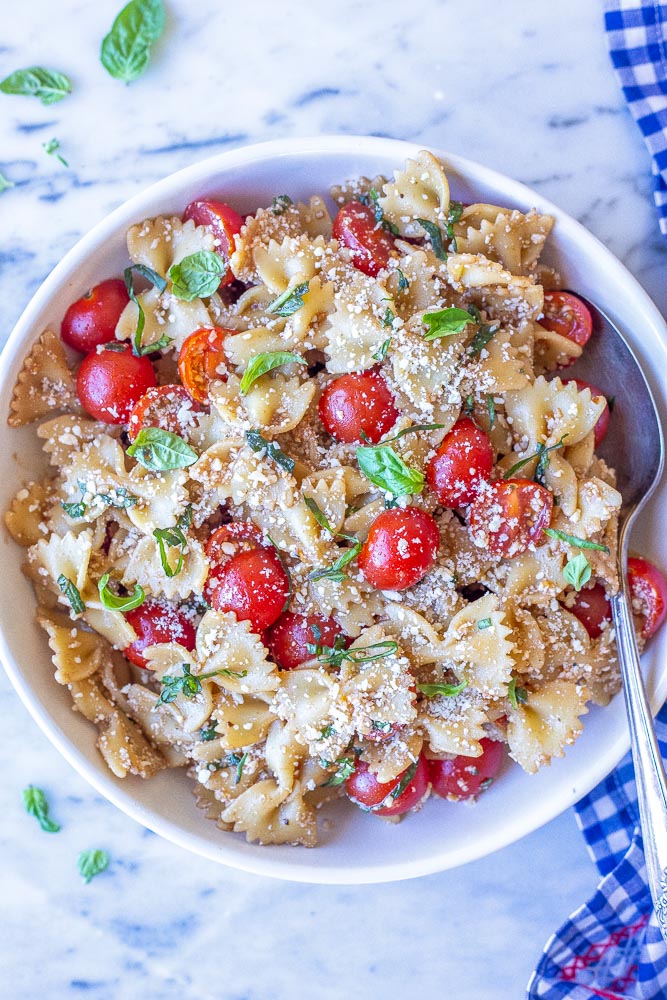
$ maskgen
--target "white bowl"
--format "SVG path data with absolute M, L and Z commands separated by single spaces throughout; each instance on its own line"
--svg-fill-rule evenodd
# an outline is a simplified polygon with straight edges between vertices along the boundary
M 179 772 L 165 771 L 150 780 L 114 778 L 95 747 L 95 727 L 73 711 L 70 693 L 55 682 L 45 635 L 33 622 L 34 596 L 20 569 L 23 554 L 4 532 L 4 586 L 0 594 L 0 655 L 14 686 L 33 717 L 66 759 L 103 795 L 137 821 L 186 849 L 236 868 L 268 876 L 317 883 L 357 883 L 389 881 L 417 876 L 459 865 L 499 849 L 544 824 L 580 798 L 610 771 L 629 747 L 622 697 L 586 716 L 584 734 L 565 756 L 533 777 L 510 765 L 474 807 L 430 799 L 422 811 L 397 825 L 389 825 L 342 803 L 334 805 L 317 849 L 248 845 L 243 836 L 222 832 L 195 807 L 191 781 Z M 0 407 L 6 415 L 13 385 L 28 348 L 47 324 L 58 330 L 66 307 L 100 279 L 121 273 L 127 262 L 125 232 L 131 224 L 161 213 L 179 213 L 194 197 L 220 195 L 242 212 L 269 203 L 274 194 L 287 193 L 294 199 L 327 192 L 331 184 L 363 174 L 389 173 L 421 147 L 399 141 L 359 137 L 324 137 L 265 143 L 220 154 L 169 176 L 121 206 L 84 237 L 52 272 L 24 311 L 0 359 Z M 664 320 L 638 283 L 601 243 L 576 222 L 532 190 L 493 171 L 462 158 L 441 153 L 455 197 L 463 201 L 489 201 L 526 210 L 534 206 L 557 217 L 548 259 L 558 265 L 566 284 L 599 304 L 625 331 L 648 376 L 663 415 L 667 410 L 667 332 Z M 32 427 L 12 431 L 2 421 L 0 443 L 4 458 L 0 488 L 1 509 L 44 464 Z M 667 519 L 667 487 L 661 486 L 644 517 L 634 546 L 667 567 L 667 532 L 656 530 Z M 644 659 L 655 710 L 667 696 L 667 629 L 653 641 Z

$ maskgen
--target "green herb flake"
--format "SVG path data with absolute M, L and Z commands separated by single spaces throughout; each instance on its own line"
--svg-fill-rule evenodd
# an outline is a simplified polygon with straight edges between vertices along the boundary
M 276 443 L 263 437 L 258 431 L 253 430 L 245 432 L 245 440 L 249 447 L 255 452 L 265 451 L 267 456 L 287 472 L 291 474 L 295 466 L 295 461 L 285 454 Z
M 0 92 L 8 95 L 31 96 L 38 97 L 43 105 L 48 106 L 61 100 L 71 92 L 72 86 L 70 79 L 62 73 L 40 67 L 31 67 L 24 69 L 16 70 L 0 82 Z
M 294 287 L 287 289 L 267 306 L 266 311 L 272 314 L 283 317 L 289 317 L 303 307 L 304 303 L 304 295 L 308 294 L 309 286 L 309 282 L 305 282 Z
M 78 870 L 87 885 L 94 877 L 103 872 L 108 867 L 110 859 L 106 851 L 99 849 L 84 850 L 78 855 L 77 862 Z
M 0 172 L 0 193 L 12 188 L 15 187 L 15 183 L 7 178 Z
M 355 769 L 355 758 L 346 756 L 337 759 L 333 763 L 321 758 L 320 763 L 323 768 L 327 769 L 335 765 L 337 770 L 323 785 L 336 787 L 342 784 L 351 776 Z
M 408 789 L 416 773 L 418 762 L 415 762 L 409 766 L 394 789 L 390 793 L 390 800 L 398 800 L 404 792 Z M 382 803 L 380 807 L 381 808 L 384 803 Z
M 419 218 L 416 220 L 425 231 L 430 241 L 433 252 L 437 258 L 443 261 L 447 259 L 447 255 L 444 248 L 442 232 L 438 226 L 429 220 Z
M 220 735 L 217 731 L 217 720 L 213 720 L 208 727 L 201 728 L 199 732 L 200 738 L 203 742 L 209 742 L 219 737 Z
M 589 561 L 584 554 L 580 552 L 568 561 L 563 570 L 563 576 L 568 583 L 573 586 L 576 591 L 580 591 L 585 584 L 591 579 L 592 571 Z
M 115 595 L 109 588 L 110 575 L 107 571 L 100 579 L 98 583 L 98 589 L 101 602 L 104 608 L 115 611 L 126 612 L 134 609 L 140 606 L 145 600 L 145 593 L 142 587 L 137 583 L 132 594 L 122 597 Z
M 172 292 L 175 297 L 183 301 L 191 302 L 197 299 L 208 298 L 216 292 L 227 270 L 227 264 L 220 255 L 214 252 L 203 250 L 187 256 L 170 267 L 168 276 L 172 284 Z
M 183 438 L 176 434 L 156 427 L 147 427 L 141 429 L 132 444 L 127 450 L 128 455 L 135 458 L 142 466 L 150 471 L 165 471 L 186 468 L 195 463 L 198 458 L 197 454 L 187 443 Z
M 272 197 L 272 211 L 275 216 L 280 216 L 284 214 L 287 208 L 293 204 L 292 198 L 285 194 Z
M 381 227 L 395 236 L 399 236 L 399 230 L 397 226 L 385 218 L 382 207 L 379 202 L 379 196 L 377 190 L 371 186 L 369 194 L 366 198 L 361 199 L 363 203 L 369 205 L 373 208 L 374 216 L 376 224 L 381 226 Z
M 281 351 L 274 352 L 263 352 L 252 358 L 242 377 L 240 385 L 240 395 L 245 396 L 257 379 L 276 368 L 291 364 L 307 365 L 305 359 L 297 354 Z
M 59 588 L 68 601 L 72 609 L 75 614 L 80 614 L 84 612 L 86 607 L 79 591 L 75 584 L 67 577 L 61 573 L 57 580 Z
M 398 644 L 392 640 L 384 640 L 365 647 L 354 647 L 348 650 L 347 645 L 348 640 L 346 636 L 340 635 L 335 638 L 333 646 L 320 645 L 319 642 L 307 644 L 307 649 L 311 656 L 317 657 L 320 663 L 337 668 L 344 662 L 361 665 L 383 659 L 398 652 Z M 318 641 L 322 633 L 315 626 L 311 626 L 311 630 Z
M 163 294 L 168 284 L 164 278 L 148 266 L 140 264 L 134 264 L 124 269 L 124 282 L 129 298 L 136 306 L 138 310 L 137 326 L 132 337 L 132 351 L 137 356 L 142 356 L 168 346 L 172 340 L 164 333 L 156 343 L 145 346 L 141 343 L 143 331 L 145 327 L 145 311 L 135 292 L 134 285 L 134 272 L 146 279 Z
M 331 737 L 336 734 L 336 728 L 331 724 L 329 724 L 321 730 L 321 734 L 319 738 L 320 741 L 327 739 Z
M 100 57 L 102 64 L 112 77 L 129 83 L 141 76 L 148 66 L 152 46 L 160 37 L 164 29 L 166 17 L 162 0 L 132 0 L 120 12 L 114 21 L 111 29 L 102 42 Z
M 396 270 L 399 278 L 397 290 L 399 294 L 403 291 L 409 289 L 409 282 L 400 268 Z
M 429 341 L 458 334 L 465 330 L 466 326 L 472 322 L 470 314 L 465 310 L 455 307 L 449 307 L 437 312 L 425 313 L 422 318 L 423 322 L 428 328 L 428 332 L 424 334 L 424 340 Z
M 404 495 L 414 495 L 422 492 L 425 480 L 424 474 L 407 466 L 400 456 L 388 444 L 368 447 L 358 447 L 356 452 L 359 469 L 368 480 L 395 498 Z
M 383 446 L 398 440 L 407 435 L 420 432 L 443 429 L 446 425 L 437 423 L 433 423 L 431 424 L 413 425 L 403 429 L 395 435 L 383 441 Z
M 371 727 L 373 731 L 381 732 L 382 734 L 387 735 L 393 731 L 393 727 L 391 722 L 386 721 L 372 720 Z
M 545 528 L 543 532 L 553 538 L 560 540 L 577 548 L 600 551 L 610 554 L 608 546 L 597 543 L 581 538 L 577 536 L 571 535 L 559 530 L 550 528 Z
M 201 681 L 216 676 L 225 676 L 241 679 L 247 675 L 247 670 L 237 672 L 226 668 L 222 668 L 197 675 L 192 675 L 190 665 L 182 662 L 181 667 L 182 673 L 178 675 L 163 675 L 160 681 L 162 688 L 157 704 L 169 704 L 175 701 L 180 693 L 187 699 L 194 699 L 202 689 Z
M 469 355 L 476 356 L 480 354 L 499 329 L 499 326 L 493 325 L 482 324 L 474 336 L 467 349 Z
M 157 541 L 162 568 L 168 578 L 172 578 L 180 573 L 183 566 L 184 556 L 187 549 L 187 539 L 185 532 L 191 524 L 192 516 L 192 508 L 190 504 L 172 528 L 155 528 L 152 534 Z M 178 553 L 176 566 L 172 567 L 167 548 L 178 548 Z
M 387 307 L 382 320 L 382 325 L 385 327 L 391 327 L 395 319 L 395 315 L 391 308 Z
M 511 705 L 516 710 L 519 704 L 526 704 L 528 700 L 528 693 L 526 689 L 517 685 L 517 677 L 513 676 L 509 683 L 507 695 Z
M 51 819 L 48 814 L 49 808 L 46 796 L 42 789 L 30 784 L 22 793 L 23 804 L 27 813 L 37 819 L 43 832 L 55 833 L 61 829 L 60 825 Z
M 428 698 L 439 696 L 454 697 L 461 693 L 467 686 L 467 682 L 463 681 L 457 684 L 443 683 L 421 684 L 417 683 L 417 689 Z
M 488 395 L 486 401 L 487 405 L 487 409 L 489 417 L 489 430 L 493 429 L 495 425 L 496 418 L 495 401 L 493 395 Z
M 482 619 L 477 622 L 477 627 L 479 631 L 485 630 L 493 626 L 492 618 L 488 617 L 483 619 Z
M 308 509 L 310 510 L 319 526 L 326 530 L 333 535 L 337 534 L 330 524 L 325 515 L 317 503 L 313 498 L 304 496 L 304 502 Z
M 337 560 L 329 566 L 322 569 L 315 570 L 309 574 L 309 579 L 315 581 L 321 579 L 329 579 L 335 582 L 340 582 L 347 576 L 343 571 L 345 567 L 357 557 L 362 548 L 362 544 L 355 540 L 354 544 L 350 548 L 345 550 Z
M 48 155 L 54 155 L 63 166 L 69 167 L 68 161 L 58 152 L 60 148 L 60 143 L 58 139 L 54 138 L 46 142 L 42 143 L 42 147 L 47 154 Z
M 383 362 L 386 358 L 389 349 L 391 344 L 392 339 L 391 337 L 386 340 L 383 343 L 378 350 L 378 351 L 373 354 L 372 357 L 379 362 Z
M 455 200 L 451 200 L 449 206 L 446 224 L 446 234 L 450 241 L 450 250 L 455 253 L 459 251 L 454 231 L 454 225 L 461 217 L 463 211 L 463 207 L 462 203 Z

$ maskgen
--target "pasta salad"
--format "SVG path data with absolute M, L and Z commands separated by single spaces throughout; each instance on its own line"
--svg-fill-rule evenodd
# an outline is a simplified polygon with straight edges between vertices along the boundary
M 444 168 L 424 150 L 390 178 L 356 179 L 297 204 L 286 193 L 244 218 L 222 200 L 197 199 L 179 216 L 159 216 L 130 227 L 125 277 L 105 279 L 67 309 L 59 335 L 47 329 L 31 349 L 16 383 L 8 422 L 14 427 L 36 422 L 50 472 L 22 488 L 4 517 L 12 537 L 26 549 L 25 572 L 35 586 L 38 622 L 47 634 L 57 682 L 70 688 L 75 709 L 97 727 L 99 752 L 117 778 L 186 767 L 199 804 L 220 827 L 261 843 L 315 845 L 319 806 L 342 794 L 364 810 L 393 821 L 420 807 L 429 795 L 452 800 L 474 799 L 492 783 L 508 755 L 529 774 L 561 755 L 580 733 L 589 702 L 604 706 L 620 686 L 608 596 L 617 589 L 615 542 L 620 502 L 613 470 L 595 453 L 608 428 L 612 407 L 599 389 L 567 375 L 593 332 L 590 312 L 539 259 L 554 222 L 549 215 L 453 200 Z M 654 633 L 667 613 L 667 582 L 653 565 L 636 557 L 629 566 L 640 641 Z

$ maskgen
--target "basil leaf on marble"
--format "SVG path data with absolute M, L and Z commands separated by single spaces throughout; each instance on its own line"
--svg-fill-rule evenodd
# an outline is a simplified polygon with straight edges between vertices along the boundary
M 31 96 L 38 97 L 43 105 L 48 106 L 61 100 L 71 92 L 72 88 L 71 80 L 65 75 L 57 71 L 49 70 L 42 67 L 31 67 L 23 69 L 16 70 L 0 82 L 0 91 L 8 95 Z
M 117 15 L 109 32 L 102 41 L 100 56 L 102 64 L 112 77 L 129 83 L 139 77 L 147 69 L 152 44 L 159 39 L 164 29 L 166 17 L 164 5 L 161 0 L 132 0 Z
M 0 193 L 1 193 L 16 186 L 15 183 L 8 179 L 0 172 Z
M 78 870 L 87 885 L 92 879 L 92 878 L 104 871 L 108 866 L 110 859 L 106 851 L 99 849 L 84 850 L 78 855 L 77 864 Z
M 48 815 L 49 806 L 45 794 L 42 789 L 30 784 L 22 793 L 23 804 L 27 813 L 37 819 L 42 830 L 46 832 L 53 833 L 57 832 L 61 829 L 60 825 L 51 819 Z
M 216 292 L 227 269 L 227 264 L 218 254 L 211 251 L 199 251 L 184 258 L 179 262 L 172 265 L 168 272 L 168 276 L 172 283 L 172 291 L 176 298 L 189 302 L 199 298 L 208 298 Z
M 299 355 L 283 351 L 263 352 L 252 358 L 242 377 L 240 385 L 240 394 L 245 396 L 255 381 L 265 374 L 278 367 L 290 364 L 298 364 L 305 365 L 306 361 Z
M 65 167 L 69 167 L 69 163 L 58 151 L 60 148 L 60 143 L 57 138 L 53 138 L 45 142 L 42 143 L 42 147 L 47 155 L 55 155 L 59 162 Z
M 145 468 L 151 471 L 165 471 L 186 468 L 195 463 L 198 457 L 196 452 L 177 434 L 155 427 L 147 427 L 140 430 L 134 441 L 127 449 L 127 454 L 134 458 Z

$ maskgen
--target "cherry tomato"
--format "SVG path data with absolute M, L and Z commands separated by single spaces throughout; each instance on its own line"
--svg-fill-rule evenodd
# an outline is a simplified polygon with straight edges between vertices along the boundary
M 226 360 L 224 349 L 224 340 L 230 331 L 217 327 L 199 328 L 185 339 L 180 351 L 178 362 L 178 371 L 184 386 L 195 401 L 202 404 L 207 404 L 210 383 L 215 380 L 226 381 L 228 376 L 223 371 Z
M 66 312 L 61 325 L 61 338 L 69 346 L 82 353 L 87 353 L 114 339 L 116 326 L 121 314 L 130 300 L 123 281 L 119 279 L 107 279 L 94 287 L 82 297 L 70 305 Z
M 382 590 L 403 590 L 415 584 L 424 577 L 435 561 L 440 541 L 438 526 L 431 516 L 418 508 L 417 507 L 395 508 L 383 511 L 373 522 L 365 542 L 358 557 L 358 566 L 363 575 L 372 586 Z
M 77 391 L 81 404 L 90 415 L 101 421 L 114 424 L 128 423 L 134 405 L 157 383 L 153 367 L 148 357 L 135 357 L 129 345 L 125 345 L 122 350 L 95 349 L 83 359 L 77 375 Z
M 319 416 L 326 430 L 339 441 L 345 443 L 362 442 L 364 433 L 371 443 L 377 443 L 394 425 L 399 415 L 393 396 L 384 378 L 374 368 L 363 372 L 345 374 L 328 384 L 319 400 Z
M 395 248 L 394 240 L 388 232 L 377 224 L 374 213 L 371 208 L 353 200 L 340 209 L 333 222 L 333 238 L 351 251 L 352 263 L 357 269 L 374 278 L 386 266 Z
M 492 554 L 504 557 L 511 557 L 525 552 L 531 544 L 540 542 L 544 528 L 549 527 L 553 506 L 553 496 L 549 490 L 531 481 L 523 479 L 510 479 L 492 483 L 482 491 L 470 506 L 468 516 L 469 532 L 476 545 L 489 550 Z
M 306 616 L 285 612 L 268 630 L 264 637 L 264 641 L 279 667 L 286 670 L 292 669 L 313 658 L 313 653 L 308 650 L 308 645 L 319 645 L 333 647 L 337 638 L 343 634 L 343 630 L 335 619 L 317 614 Z
M 354 771 L 346 781 L 346 791 L 351 800 L 381 816 L 391 816 L 403 814 L 418 805 L 424 798 L 428 790 L 429 783 L 427 764 L 424 757 L 420 755 L 414 774 L 403 791 L 395 798 L 391 797 L 401 784 L 409 768 L 396 778 L 389 782 L 381 783 L 370 770 L 366 762 L 358 759 Z M 381 805 L 387 800 L 386 806 Z
M 148 666 L 148 662 L 142 654 L 144 649 L 149 646 L 173 642 L 178 643 L 190 651 L 195 650 L 196 640 L 196 631 L 192 624 L 181 612 L 162 601 L 148 598 L 138 607 L 126 613 L 125 617 L 136 633 L 138 638 L 124 651 L 125 655 L 132 663 L 144 668 Z
M 454 508 L 471 503 L 475 499 L 481 483 L 489 480 L 494 460 L 494 454 L 489 437 L 484 431 L 478 428 L 472 419 L 466 417 L 459 420 L 444 438 L 435 455 L 429 462 L 426 472 L 426 478 L 441 505 L 446 508 Z
M 564 380 L 564 385 L 574 382 L 580 391 L 587 389 L 590 391 L 592 397 L 600 397 L 605 399 L 605 407 L 597 421 L 594 428 L 594 444 L 596 449 L 602 443 L 608 431 L 611 415 L 608 403 L 602 391 L 592 384 L 581 379 L 575 378 L 576 379 Z
M 253 549 L 264 545 L 264 537 L 261 529 L 251 522 L 233 522 L 221 526 L 213 531 L 208 540 L 205 547 L 205 553 L 210 562 L 216 564 L 223 563 L 241 549 Z
M 184 221 L 193 220 L 197 226 L 205 226 L 210 228 L 216 241 L 216 251 L 228 264 L 235 247 L 235 236 L 240 232 L 245 220 L 226 203 L 213 200 L 195 200 L 186 207 L 183 217 Z M 221 281 L 220 286 L 224 286 L 234 280 L 234 276 L 229 265 L 227 271 Z
M 629 557 L 628 562 L 628 578 L 632 594 L 633 603 L 638 603 L 641 607 L 644 620 L 642 634 L 646 640 L 655 634 L 667 617 L 667 580 L 660 570 L 646 559 L 639 557 Z
M 480 741 L 483 751 L 480 757 L 472 757 L 461 755 L 445 760 L 428 760 L 428 773 L 434 795 L 444 798 L 461 800 L 475 797 L 492 783 L 499 772 L 503 756 L 503 743 L 485 738 Z
M 223 564 L 213 568 L 209 575 L 209 584 L 213 609 L 222 612 L 234 612 L 238 621 L 249 621 L 253 631 L 260 632 L 274 624 L 283 612 L 290 595 L 290 581 L 275 550 L 263 546 L 245 551 L 239 551 Z
M 169 384 L 149 389 L 133 406 L 128 423 L 128 432 L 130 439 L 134 440 L 141 429 L 148 427 L 156 427 L 182 435 L 184 429 L 198 424 L 195 415 L 199 408 L 185 388 L 178 384 Z
M 600 636 L 603 630 L 604 623 L 610 622 L 612 617 L 610 604 L 606 596 L 605 589 L 601 583 L 596 583 L 590 588 L 584 588 L 576 596 L 575 603 L 567 608 L 585 627 L 590 637 L 594 639 Z
M 539 322 L 544 328 L 567 338 L 583 348 L 588 341 L 592 333 L 592 318 L 588 307 L 576 296 L 568 292 L 556 291 L 546 291 L 544 295 L 544 316 Z

